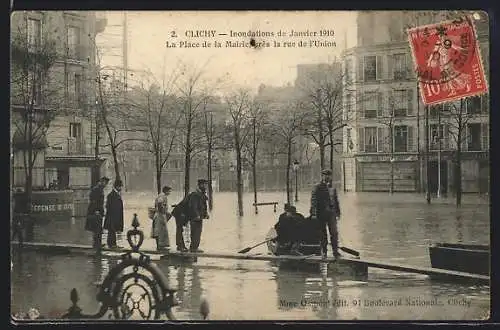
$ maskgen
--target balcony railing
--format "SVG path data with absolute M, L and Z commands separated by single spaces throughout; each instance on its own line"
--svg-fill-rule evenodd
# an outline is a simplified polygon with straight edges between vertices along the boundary
M 81 155 L 85 154 L 85 145 L 83 141 L 78 139 L 70 138 L 68 138 L 68 154 L 71 155 Z

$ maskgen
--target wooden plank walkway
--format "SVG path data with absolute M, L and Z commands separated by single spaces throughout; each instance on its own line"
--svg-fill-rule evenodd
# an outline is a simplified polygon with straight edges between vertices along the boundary
M 399 264 L 382 261 L 374 259 L 361 259 L 345 257 L 337 260 L 331 257 L 323 259 L 321 256 L 287 256 L 259 255 L 232 253 L 221 253 L 211 252 L 197 253 L 173 251 L 166 253 L 153 250 L 141 250 L 142 253 L 149 255 L 155 260 L 161 259 L 176 258 L 194 259 L 199 258 L 219 258 L 224 259 L 247 260 L 274 261 L 291 261 L 313 263 L 336 263 L 354 266 L 377 268 L 408 273 L 428 275 L 432 278 L 437 278 L 445 280 L 460 281 L 472 281 L 481 284 L 485 284 L 489 285 L 491 277 L 482 275 L 440 269 L 436 268 Z M 79 253 L 90 255 L 95 255 L 94 249 L 90 246 L 84 245 L 52 243 L 24 242 L 24 248 L 47 250 L 56 252 Z M 103 247 L 102 251 L 105 256 L 112 257 L 118 257 L 130 249 L 116 250 L 111 250 Z M 18 242 L 12 242 L 13 245 L 18 245 Z

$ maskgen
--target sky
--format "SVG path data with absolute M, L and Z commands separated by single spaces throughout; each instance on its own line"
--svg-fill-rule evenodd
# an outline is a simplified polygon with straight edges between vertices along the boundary
M 296 65 L 301 64 L 332 62 L 346 48 L 354 46 L 356 39 L 356 11 L 327 11 L 291 12 L 287 11 L 219 12 L 165 12 L 154 11 L 146 12 L 128 11 L 127 15 L 128 27 L 128 65 L 131 69 L 151 71 L 157 79 L 161 79 L 164 73 L 168 76 L 182 64 L 193 70 L 203 70 L 203 76 L 212 79 L 220 77 L 234 85 L 255 89 L 261 84 L 279 86 L 293 83 L 296 77 Z M 101 48 L 101 64 L 122 66 L 122 32 L 123 12 L 107 12 L 108 25 L 104 33 L 98 36 L 97 41 Z M 226 41 L 250 41 L 248 37 L 229 37 L 230 31 L 237 32 L 259 31 L 275 33 L 273 37 L 255 37 L 256 42 L 269 42 L 272 47 L 275 40 L 280 42 L 283 47 L 244 48 L 226 48 Z M 206 40 L 213 45 L 209 48 L 167 48 L 166 43 L 179 45 L 181 41 L 202 43 Z M 216 36 L 212 38 L 199 38 L 187 37 L 186 33 L 197 30 L 206 31 L 215 31 Z M 293 30 L 303 32 L 316 32 L 316 37 L 305 37 L 276 36 L 280 29 L 288 35 Z M 297 47 L 301 39 L 309 45 L 310 40 L 317 40 L 331 45 L 326 47 Z M 284 41 L 295 42 L 295 47 L 284 47 Z M 222 44 L 221 48 L 214 48 L 214 39 Z M 319 36 L 319 31 L 329 31 L 326 36 Z M 171 37 L 174 30 L 177 38 Z M 223 37 L 218 34 L 229 34 Z

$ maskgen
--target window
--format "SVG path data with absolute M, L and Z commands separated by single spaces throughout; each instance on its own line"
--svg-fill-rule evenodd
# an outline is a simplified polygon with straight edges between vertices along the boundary
M 396 80 L 402 80 L 407 78 L 407 71 L 406 54 L 402 53 L 404 54 L 395 54 L 392 56 L 393 66 L 393 79 Z
M 473 124 L 468 124 L 467 129 L 467 150 L 470 151 L 480 151 L 481 149 L 482 138 L 481 131 L 481 124 L 479 123 L 475 123 Z
M 352 103 L 351 98 L 352 100 L 352 95 L 350 94 L 346 94 L 345 101 L 344 120 L 348 120 L 352 118 Z
M 375 127 L 365 127 L 364 132 L 365 130 L 364 142 L 365 140 L 365 152 L 377 152 L 377 128 Z
M 42 76 L 41 72 L 35 72 L 37 73 L 32 73 L 28 75 L 26 89 L 27 87 L 27 94 L 29 98 L 29 102 L 33 102 L 31 103 L 35 105 L 40 105 L 42 100 Z
M 28 18 L 27 27 L 27 32 L 28 46 L 30 50 L 31 51 L 35 51 L 41 44 L 42 35 L 41 34 L 41 21 L 38 19 Z
M 444 124 L 439 125 L 437 124 L 431 124 L 429 127 L 429 134 L 430 134 L 429 138 L 430 142 L 429 142 L 431 151 L 432 150 L 438 150 L 440 147 L 439 143 L 441 142 L 441 149 L 443 149 L 444 128 Z
M 407 152 L 408 150 L 408 128 L 405 124 L 400 126 L 394 126 L 394 151 L 397 152 Z
M 70 123 L 69 130 L 69 135 L 71 138 L 80 139 L 82 135 L 82 130 L 81 123 Z
M 375 56 L 365 56 L 364 59 L 364 72 L 363 70 L 364 76 L 364 81 L 375 81 L 377 78 L 377 57 Z
M 346 129 L 346 134 L 347 150 L 349 151 L 353 149 L 352 134 L 352 127 L 351 129 L 350 127 Z
M 77 105 L 80 106 L 82 105 L 81 90 L 81 75 L 79 74 L 75 74 L 74 77 L 74 86 L 75 100 Z
M 376 118 L 377 116 L 378 102 L 378 93 L 376 92 L 365 92 L 364 109 L 364 117 L 367 118 Z
M 403 117 L 407 115 L 407 111 L 408 103 L 407 96 L 408 92 L 405 90 L 397 90 L 393 92 L 394 101 L 393 99 L 394 115 L 394 117 Z
M 79 58 L 79 54 L 78 51 L 80 43 L 80 31 L 79 27 L 69 26 L 67 30 L 67 38 L 68 57 L 71 58 L 75 59 Z
M 442 115 L 445 110 L 447 109 L 444 104 L 437 104 L 439 105 L 434 105 L 430 106 L 429 110 L 429 114 L 430 118 L 437 118 L 440 113 Z
M 473 96 L 475 97 L 471 97 L 467 98 L 465 103 L 466 105 L 466 112 L 469 114 L 479 114 L 481 111 L 481 97 L 479 96 Z
M 488 150 L 489 148 L 489 124 L 485 123 L 481 124 L 482 143 L 482 150 Z

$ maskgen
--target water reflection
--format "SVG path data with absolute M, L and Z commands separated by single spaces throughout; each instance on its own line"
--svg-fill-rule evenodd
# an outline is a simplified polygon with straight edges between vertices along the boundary
M 314 308 L 281 308 L 279 303 L 282 299 L 298 302 L 305 298 L 326 299 L 364 299 L 371 297 L 417 296 L 422 292 L 430 296 L 474 296 L 475 306 L 465 312 L 456 305 L 417 311 L 407 314 L 423 319 L 475 318 L 489 308 L 489 289 L 473 288 L 432 282 L 413 275 L 402 276 L 393 272 L 381 272 L 371 269 L 368 280 L 364 282 L 317 272 L 291 272 L 273 267 L 271 263 L 200 258 L 196 264 L 176 267 L 163 260 L 157 262 L 168 277 L 170 286 L 179 289 L 177 295 L 182 304 L 173 311 L 179 319 L 200 319 L 199 309 L 200 297 L 206 295 L 210 304 L 210 319 L 404 319 L 408 309 L 370 308 L 328 308 L 320 306 Z M 361 251 L 361 257 L 372 257 L 420 266 L 429 266 L 428 244 L 435 242 L 455 242 L 489 244 L 489 205 L 466 204 L 459 209 L 449 205 L 427 205 L 421 201 L 421 196 L 372 194 L 341 194 L 340 199 L 343 214 L 339 224 L 340 244 Z M 69 295 L 71 288 L 76 287 L 80 295 L 80 305 L 85 312 L 93 312 L 96 308 L 97 283 L 101 283 L 108 272 L 119 261 L 112 259 L 96 259 L 80 256 L 52 255 L 30 252 L 20 254 L 13 252 L 12 289 L 12 310 L 39 308 L 42 314 L 53 308 L 65 310 L 70 306 Z M 217 206 L 204 224 L 201 248 L 207 251 L 234 252 L 262 241 L 278 216 L 271 207 L 261 207 L 257 216 L 251 207 L 246 207 L 244 218 L 238 218 L 224 205 L 236 205 L 236 196 L 232 193 L 217 193 L 215 197 Z M 74 224 L 57 222 L 38 229 L 37 239 L 47 242 L 68 242 L 78 244 L 90 244 L 90 236 L 83 230 L 84 222 L 77 219 Z M 154 196 L 125 193 L 125 227 L 129 227 L 134 213 L 138 214 L 142 229 L 147 234 L 143 249 L 154 248 L 154 243 L 148 236 L 151 223 L 147 219 L 147 207 Z M 283 193 L 259 193 L 259 201 L 278 201 L 281 207 L 286 197 Z M 298 210 L 306 214 L 309 207 L 309 192 L 299 195 Z M 171 242 L 174 242 L 175 226 L 173 222 L 168 223 Z M 254 249 L 249 253 L 267 253 L 265 245 Z M 245 194 L 244 205 L 251 205 L 253 197 Z M 128 245 L 123 234 L 121 245 Z

